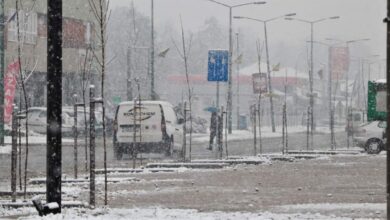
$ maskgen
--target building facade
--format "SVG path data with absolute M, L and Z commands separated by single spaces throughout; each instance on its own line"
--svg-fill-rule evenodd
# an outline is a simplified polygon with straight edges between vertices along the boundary
M 30 106 L 45 106 L 46 102 L 46 80 L 47 70 L 47 0 L 20 0 L 17 6 L 15 1 L 5 1 L 5 19 L 7 22 L 5 28 L 5 68 L 20 58 L 20 70 L 24 75 L 26 88 Z M 98 80 L 95 64 L 92 63 L 92 54 L 91 50 L 96 47 L 96 20 L 87 1 L 73 0 L 67 0 L 63 2 L 63 101 L 64 105 L 69 105 L 73 103 L 73 94 L 81 95 L 81 90 L 83 79 L 89 78 L 92 82 Z M 20 96 L 20 90 L 18 85 L 16 95 L 16 101 Z M 91 74 L 83 74 L 84 69 Z M 18 7 L 18 14 L 16 14 L 16 7 Z M 20 81 L 20 74 L 16 77 Z

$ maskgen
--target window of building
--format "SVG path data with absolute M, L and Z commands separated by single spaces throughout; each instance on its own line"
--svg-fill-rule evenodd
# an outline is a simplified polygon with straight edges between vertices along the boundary
M 28 13 L 22 10 L 19 10 L 18 14 L 19 18 L 20 30 L 20 36 L 21 40 L 23 43 L 32 44 L 36 44 L 38 24 L 37 26 L 37 13 L 33 12 L 28 12 Z M 8 40 L 11 41 L 17 42 L 18 41 L 17 32 L 17 17 L 15 14 L 15 9 L 10 9 L 8 14 L 10 19 L 10 20 L 8 24 Z

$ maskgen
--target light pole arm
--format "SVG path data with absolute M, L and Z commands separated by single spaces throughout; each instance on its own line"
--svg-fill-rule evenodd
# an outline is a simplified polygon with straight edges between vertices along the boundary
M 268 19 L 262 22 L 267 22 L 279 19 L 287 16 L 285 15 L 280 15 L 282 16 L 273 17 L 275 18 Z
M 314 23 L 312 24 L 317 23 L 330 19 L 328 18 L 321 18 L 323 19 L 314 20 L 316 21 L 312 21 L 309 23 Z
M 311 21 L 303 19 L 298 18 L 288 19 L 290 20 L 294 20 L 306 23 L 312 24 L 321 22 L 327 20 L 333 19 L 337 19 L 340 17 L 338 16 L 332 16 L 334 17 L 329 17 L 323 18 L 316 20 Z
M 231 8 L 232 6 L 226 4 L 213 0 L 206 0 L 220 5 L 221 5 L 225 7 Z
M 218 4 L 222 6 L 227 7 L 231 9 L 231 8 L 235 8 L 244 6 L 254 4 L 266 4 L 266 2 L 265 1 L 255 2 L 251 2 L 245 3 L 234 5 L 230 5 L 220 2 L 213 0 L 206 0 L 217 4 Z
M 298 22 L 308 23 L 309 24 L 313 22 L 306 20 L 298 18 L 292 18 L 294 19 L 289 19 L 291 20 L 300 21 Z
M 235 19 L 244 19 L 251 20 L 259 22 L 261 22 L 265 23 L 267 21 L 263 20 L 262 20 L 254 18 L 247 17 L 243 16 L 234 16 Z
M 266 4 L 266 2 L 262 1 L 264 2 L 251 2 L 240 4 L 235 5 L 231 6 L 228 7 L 234 8 L 248 5 L 255 4 Z

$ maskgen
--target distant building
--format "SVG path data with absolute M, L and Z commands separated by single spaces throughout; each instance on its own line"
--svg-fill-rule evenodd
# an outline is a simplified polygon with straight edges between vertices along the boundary
M 18 39 L 18 35 L 16 13 L 16 5 L 15 1 L 5 1 L 5 20 L 9 20 L 5 29 L 6 36 L 5 41 L 5 68 L 18 58 L 18 42 L 21 46 L 21 60 L 22 70 L 27 75 L 31 74 L 27 80 L 26 85 L 30 106 L 44 106 L 46 102 L 46 80 L 47 68 L 47 0 L 38 0 L 34 1 L 20 1 L 19 8 L 19 16 L 20 26 L 19 30 L 21 42 Z M 81 75 L 86 54 L 87 48 L 95 48 L 95 36 L 96 22 L 87 0 L 67 0 L 63 2 L 63 102 L 65 106 L 73 103 L 72 99 L 73 93 L 81 93 Z M 97 80 L 96 71 L 92 71 L 91 77 L 93 82 Z
M 291 115 L 295 114 L 298 118 L 302 117 L 302 112 L 306 111 L 308 103 L 307 91 L 308 79 L 308 73 L 298 71 L 292 68 L 280 68 L 280 70 L 271 72 L 274 97 L 274 109 L 276 116 L 276 123 L 281 124 L 282 106 L 284 102 L 284 86 L 286 83 L 287 91 L 287 100 L 290 104 L 289 109 Z M 256 103 L 258 99 L 258 95 L 253 93 L 253 87 L 252 74 L 260 72 L 257 63 L 255 63 L 240 70 L 239 77 L 235 70 L 233 73 L 233 123 L 236 123 L 237 111 L 237 82 L 239 82 L 240 106 L 240 114 L 249 115 L 249 106 Z M 202 111 L 207 107 L 215 105 L 216 95 L 216 82 L 207 82 L 207 73 L 203 74 L 190 74 L 189 79 L 195 97 L 196 97 L 194 113 L 198 115 L 208 115 L 209 113 Z M 181 74 L 172 74 L 167 76 L 168 85 L 176 85 L 172 87 L 167 87 L 161 97 L 173 103 L 177 103 L 181 101 L 181 97 L 187 98 L 187 87 L 185 73 Z M 226 107 L 226 101 L 227 83 L 220 83 L 220 105 Z M 262 107 L 264 115 L 270 114 L 269 101 L 269 97 L 263 96 L 262 101 Z M 264 124 L 270 125 L 269 117 L 264 117 Z M 262 64 L 261 68 L 261 72 L 266 72 L 266 64 Z M 181 92 L 183 96 L 178 96 Z M 315 91 L 321 91 L 320 89 Z

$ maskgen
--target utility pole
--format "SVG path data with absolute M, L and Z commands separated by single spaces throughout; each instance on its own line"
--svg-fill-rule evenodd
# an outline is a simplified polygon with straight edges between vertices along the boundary
M 331 150 L 334 150 L 335 146 L 334 137 L 334 110 L 332 102 L 332 73 L 332 62 L 331 58 L 332 52 L 332 46 L 329 46 L 328 51 L 329 49 L 328 56 L 328 83 L 329 109 L 329 118 L 330 120 L 329 127 L 331 134 Z
M 253 148 L 254 146 L 253 153 L 255 157 L 257 154 L 257 132 L 256 128 L 257 124 L 257 120 L 256 113 L 257 115 L 256 103 L 255 103 L 251 106 L 251 110 L 253 122 L 253 135 L 254 133 L 253 142 L 254 140 L 253 144 Z
M 387 46 L 386 44 L 387 50 L 387 58 L 386 73 L 386 77 L 388 81 L 390 78 L 390 0 L 387 0 L 387 16 L 384 21 L 386 22 L 387 30 Z M 390 210 L 390 159 L 390 150 L 387 150 L 387 170 L 386 174 L 387 174 L 386 180 L 387 186 L 387 217 L 389 220 Z M 387 112 L 390 112 L 390 86 L 387 86 Z M 386 129 L 386 134 L 387 140 L 390 140 L 390 136 L 389 127 L 388 125 Z M 390 116 L 388 113 L 387 115 L 387 123 L 389 126 L 390 120 Z M 388 142 L 386 143 L 387 147 L 386 149 L 390 149 L 390 143 Z
M 17 105 L 13 105 L 12 121 L 12 125 L 11 129 L 12 129 L 11 133 L 12 137 L 12 141 L 11 160 L 11 186 L 12 198 L 12 202 L 16 202 L 16 198 L 17 178 L 16 172 L 17 164 L 17 125 L 18 121 L 17 116 L 18 108 L 15 106 Z
M 233 18 L 238 19 L 246 19 L 255 21 L 263 23 L 264 27 L 265 41 L 266 52 L 267 62 L 267 80 L 270 104 L 271 118 L 272 130 L 273 134 L 276 131 L 275 126 L 274 111 L 273 98 L 272 91 L 271 72 L 269 58 L 268 40 L 267 27 L 267 23 L 281 18 L 289 19 L 293 19 L 291 17 L 295 16 L 297 14 L 295 13 L 289 13 L 287 14 L 275 17 L 265 20 L 257 19 L 248 17 L 240 16 L 236 16 Z
M 310 114 L 308 118 L 309 119 L 310 127 L 310 142 L 313 148 L 313 141 L 314 121 L 314 94 L 313 89 L 314 79 L 313 81 L 314 75 L 314 55 L 313 57 L 314 51 L 313 53 L 314 45 L 313 47 L 314 39 L 314 24 L 329 20 L 339 19 L 341 17 L 337 16 L 333 16 L 331 17 L 327 17 L 316 20 L 307 20 L 296 18 L 286 18 L 286 20 L 293 20 L 305 23 L 310 24 L 310 28 L 311 34 L 310 32 L 311 40 L 310 62 L 309 81 L 309 102 Z
M 75 94 L 73 95 L 74 107 L 74 123 L 73 127 L 74 143 L 74 178 L 77 179 L 78 175 L 78 156 L 77 141 L 78 137 L 77 124 L 77 95 Z
M 350 56 L 350 44 L 364 41 L 368 41 L 371 39 L 367 38 L 357 39 L 345 41 L 337 39 L 330 38 L 326 38 L 326 40 L 337 41 L 341 43 L 345 43 L 348 56 L 348 67 L 345 74 L 345 92 L 346 90 L 345 99 L 345 118 L 348 130 L 346 133 L 347 133 L 347 147 L 348 149 L 350 145 L 350 141 L 349 137 L 351 136 L 350 125 L 351 122 L 349 117 L 350 115 L 350 109 L 349 105 L 352 103 L 352 99 L 350 102 L 348 101 L 349 97 L 349 66 L 351 61 Z M 329 103 L 329 113 L 330 121 L 331 139 L 332 147 L 336 146 L 334 131 L 334 112 L 332 112 L 331 97 L 332 93 L 331 92 L 331 84 L 328 89 Z M 324 44 L 325 43 L 316 42 L 322 44 L 323 44 L 327 46 L 329 47 L 329 55 L 328 59 L 329 59 L 328 63 L 329 73 L 330 73 L 332 69 L 331 62 L 331 49 L 333 45 Z M 332 82 L 328 81 L 328 84 Z M 331 74 L 328 75 L 331 76 Z
M 233 109 L 232 102 L 232 52 L 233 48 L 232 41 L 232 14 L 233 8 L 235 8 L 250 5 L 258 5 L 267 3 L 263 1 L 258 1 L 245 3 L 234 5 L 230 5 L 214 0 L 207 0 L 209 1 L 217 4 L 224 7 L 229 8 L 229 51 L 228 78 L 228 90 L 227 101 L 228 127 L 228 131 L 230 135 L 232 132 L 232 107 Z
M 237 97 L 237 129 L 240 129 L 240 93 L 239 95 L 240 89 L 239 72 L 240 68 L 240 64 L 239 43 L 239 33 L 236 33 L 236 40 L 237 44 L 236 51 L 237 56 L 236 60 L 237 74 L 237 80 L 236 78 L 237 84 L 237 89 L 236 93 Z
M 4 77 L 5 69 L 4 65 L 5 65 L 4 59 L 5 61 L 4 54 L 4 37 L 5 33 L 4 31 L 5 23 L 4 8 L 5 4 L 5 0 L 0 0 L 0 146 L 4 146 Z
M 96 135 L 95 130 L 95 94 L 94 96 L 95 89 L 94 85 L 90 85 L 90 117 L 89 115 L 90 121 L 90 200 L 89 205 L 93 208 L 95 207 L 96 199 L 95 175 L 95 164 L 96 160 L 95 156 L 96 156 L 95 152 L 96 146 L 95 139 Z
M 265 42 L 267 61 L 267 69 L 268 75 L 267 73 L 268 81 L 268 87 L 270 104 L 271 118 L 272 132 L 274 132 L 276 131 L 275 127 L 274 112 L 273 97 L 272 90 L 271 73 L 269 59 L 268 41 L 267 32 L 267 26 L 265 21 L 264 24 Z
M 227 126 L 229 135 L 230 134 L 232 134 L 232 58 L 233 50 L 232 31 L 232 7 L 230 7 L 229 10 L 229 55 L 228 74 L 229 74 L 228 79 L 228 94 L 227 99 L 228 97 L 227 108 L 228 126 Z
M 152 100 L 156 100 L 157 99 L 157 95 L 155 91 L 155 80 L 154 76 L 155 72 L 154 65 L 155 60 L 154 53 L 154 0 L 151 0 L 151 54 L 150 52 L 151 62 L 150 74 L 151 80 L 151 98 Z
M 132 89 L 131 72 L 131 50 L 130 46 L 127 50 L 127 100 L 130 101 L 133 99 Z
M 314 63 L 313 59 L 314 59 L 313 55 L 313 51 L 314 45 L 313 47 L 314 41 L 314 23 L 312 22 L 310 23 L 311 27 L 311 45 L 310 72 L 309 76 L 310 86 L 310 144 L 313 148 L 313 140 L 314 122 L 314 102 L 313 83 L 314 67 Z
M 349 116 L 349 105 L 348 101 L 349 91 L 349 68 L 350 60 L 349 47 L 349 43 L 347 43 L 348 57 L 348 69 L 346 72 L 346 79 L 345 92 L 346 90 L 345 99 L 345 109 L 346 109 L 345 113 L 347 128 L 347 149 L 349 149 L 350 145 L 350 129 L 351 129 L 350 125 Z
M 57 202 L 59 206 L 58 212 L 61 212 L 61 194 L 62 156 L 62 135 L 61 131 L 62 123 L 62 54 L 62 0 L 48 0 L 47 17 L 47 97 L 47 161 L 46 200 L 48 203 Z
M 186 124 L 187 114 L 187 102 L 184 102 L 183 109 L 184 122 L 183 125 L 183 137 L 182 148 L 181 155 L 183 162 L 186 162 L 186 137 L 187 131 L 186 126 L 187 122 Z

